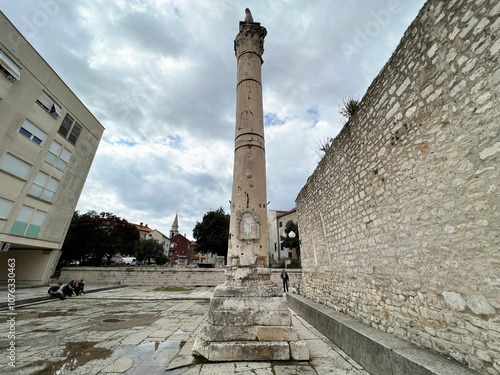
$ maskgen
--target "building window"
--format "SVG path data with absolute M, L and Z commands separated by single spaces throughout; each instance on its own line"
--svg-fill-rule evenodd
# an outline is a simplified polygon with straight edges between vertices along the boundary
M 74 145 L 76 142 L 81 132 L 81 126 L 76 123 L 75 123 L 72 128 L 69 136 L 68 137 L 68 141 Z
M 69 132 L 74 121 L 72 117 L 68 114 L 66 114 L 66 115 L 62 122 L 58 131 L 59 134 L 66 138 Z
M 31 170 L 31 165 L 12 155 L 7 152 L 4 157 L 0 163 L 0 169 L 15 176 L 25 180 L 29 174 Z
M 14 202 L 11 201 L 3 198 L 0 198 L 0 219 L 2 219 L 6 220 L 8 217 L 12 207 L 13 207 Z
M 71 156 L 71 152 L 65 148 L 61 146 L 58 142 L 54 141 L 53 142 L 46 157 L 45 156 L 45 161 L 51 165 L 64 172 Z
M 39 97 L 36 102 L 43 108 L 48 112 L 55 118 L 61 116 L 61 107 L 44 91 L 43 90 L 41 94 Z
M 1 49 L 0 52 L 0 70 L 7 78 L 8 79 L 12 81 L 16 80 L 20 80 L 21 70 L 17 64 L 15 64 Z
M 66 115 L 62 122 L 58 131 L 59 134 L 61 135 L 74 145 L 76 142 L 81 132 L 82 127 L 78 124 L 76 122 L 68 113 Z
M 36 238 L 38 234 L 43 221 L 46 215 L 46 212 L 29 207 L 23 205 L 13 226 L 10 233 L 12 234 Z
M 56 179 L 43 172 L 39 171 L 31 188 L 29 194 L 48 202 L 52 202 L 54 196 L 58 186 L 59 181 Z
M 44 141 L 45 141 L 47 134 L 40 129 L 35 125 L 26 119 L 19 131 L 19 132 L 35 143 L 41 146 Z
M 281 221 L 279 221 L 279 226 L 280 228 L 283 227 L 283 222 Z

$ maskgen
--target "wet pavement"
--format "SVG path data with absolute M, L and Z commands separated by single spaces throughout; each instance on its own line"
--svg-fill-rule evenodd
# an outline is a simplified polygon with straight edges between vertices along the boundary
M 308 374 L 369 375 L 366 371 L 315 329 L 292 311 L 293 323 L 301 339 L 305 340 L 310 350 L 311 360 L 298 362 L 251 362 L 201 363 L 191 356 L 191 349 L 197 333 L 202 327 L 209 309 L 209 301 L 214 288 L 200 288 L 157 291 L 141 287 L 129 287 L 102 291 L 103 286 L 87 287 L 87 292 L 82 296 L 68 298 L 62 301 L 57 299 L 44 300 L 48 287 L 17 289 L 16 294 L 16 303 L 12 311 L 7 307 L 0 308 L 1 319 L 0 324 L 0 373 L 25 374 L 126 374 L 203 375 L 248 374 L 267 375 Z M 4 287 L 0 292 L 0 302 L 7 301 L 7 292 Z M 32 302 L 39 295 L 43 300 L 23 304 L 23 300 Z M 15 342 L 12 350 L 11 340 Z

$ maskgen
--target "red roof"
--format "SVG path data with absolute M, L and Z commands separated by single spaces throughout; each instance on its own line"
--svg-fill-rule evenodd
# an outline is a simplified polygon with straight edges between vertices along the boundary
M 144 226 L 142 225 L 143 223 L 139 224 L 132 224 L 134 225 L 141 231 L 147 232 L 151 232 L 153 230 L 147 226 L 147 224 Z

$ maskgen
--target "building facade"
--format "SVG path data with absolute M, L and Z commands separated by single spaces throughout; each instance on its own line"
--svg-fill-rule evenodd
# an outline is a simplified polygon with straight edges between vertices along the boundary
M 156 229 L 154 229 L 149 233 L 148 238 L 152 238 L 162 245 L 164 254 L 168 257 L 168 253 L 170 246 L 170 238 L 169 238 L 165 235 Z
M 298 257 L 296 249 L 285 248 L 283 245 L 282 237 L 285 237 L 285 228 L 288 221 L 291 221 L 297 225 L 297 218 L 296 207 L 288 211 L 283 211 L 269 210 L 267 219 L 268 231 L 268 242 L 270 265 L 277 265 L 285 261 L 289 261 Z
M 150 238 L 152 237 L 151 232 L 154 231 L 150 228 L 149 228 L 148 224 L 144 224 L 142 221 L 140 224 L 134 224 L 138 230 L 139 232 L 140 238 L 141 240 L 145 240 Z
M 181 234 L 177 234 L 170 239 L 170 247 L 169 251 L 168 256 L 172 265 L 178 264 L 180 257 L 188 264 L 192 262 L 193 258 L 193 250 L 191 245 L 191 241 Z
M 54 270 L 60 255 L 62 245 L 104 129 L 98 121 L 2 13 L 0 11 L 0 251 L 0 264 L 7 264 L 7 259 L 15 259 L 16 284 L 46 284 Z M 0 282 L 7 280 L 7 266 L 0 270 Z
M 186 264 L 192 263 L 195 256 L 194 251 L 194 247 L 192 241 L 186 238 L 185 235 L 180 234 L 178 230 L 179 226 L 178 221 L 178 214 L 177 212 L 169 233 L 170 235 L 169 243 L 168 256 L 171 265 Z

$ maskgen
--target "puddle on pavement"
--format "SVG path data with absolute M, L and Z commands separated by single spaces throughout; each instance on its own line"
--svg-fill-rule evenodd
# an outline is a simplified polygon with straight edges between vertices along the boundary
M 36 329 L 31 332 L 44 332 L 55 333 L 61 331 L 57 329 Z
M 62 316 L 69 315 L 64 312 L 42 312 L 37 314 L 37 318 L 41 319 L 44 318 L 60 316 Z
M 19 369 L 26 369 L 39 367 L 43 368 L 30 374 L 34 375 L 44 375 L 63 374 L 68 373 L 85 364 L 93 360 L 100 359 L 105 359 L 111 356 L 116 357 L 133 359 L 134 364 L 130 370 L 134 371 L 147 364 L 147 366 L 162 366 L 167 367 L 181 348 L 185 345 L 186 341 L 166 341 L 160 342 L 156 341 L 138 345 L 123 352 L 119 351 L 113 355 L 113 351 L 109 349 L 95 346 L 99 342 L 68 342 L 63 352 L 60 356 L 66 358 L 56 361 L 39 360 L 22 367 Z M 166 372 L 169 374 L 180 374 L 183 372 Z
M 26 310 L 18 309 L 20 310 L 17 315 L 15 320 L 28 320 L 32 319 L 35 320 L 39 319 L 55 317 L 64 316 L 74 316 L 78 309 L 72 309 L 57 311 L 42 311 L 44 312 L 30 310 Z
M 124 321 L 124 319 L 120 319 L 113 318 L 109 319 L 106 319 L 102 320 L 102 322 L 107 323 L 115 323 L 119 322 Z
M 177 350 L 181 348 L 181 341 L 167 341 L 161 342 L 155 341 L 157 342 L 152 342 L 141 344 L 129 349 L 119 357 L 137 358 L 152 355 L 157 352 L 168 350 Z
M 23 368 L 36 367 L 46 365 L 46 367 L 33 373 L 33 375 L 45 375 L 62 374 L 73 370 L 92 360 L 99 359 L 104 359 L 111 356 L 112 352 L 110 349 L 93 347 L 99 342 L 67 342 L 64 352 L 60 355 L 66 357 L 66 358 L 62 360 L 52 362 L 44 361 L 37 361 Z
M 69 316 L 67 315 L 73 316 L 77 309 L 68 309 L 70 310 L 58 311 L 49 311 L 41 312 L 37 313 L 37 318 L 43 318 L 61 316 Z
M 171 370 L 167 370 L 162 374 L 167 375 L 181 375 L 188 371 L 189 367 L 184 367 L 180 368 Z
M 38 313 L 36 312 L 28 312 L 22 311 L 17 313 L 16 319 L 17 321 L 22 320 L 37 319 L 38 317 Z
M 112 315 L 107 314 L 92 318 L 90 321 L 93 325 L 87 329 L 91 330 L 98 331 L 111 331 L 132 328 L 142 326 L 149 326 L 157 320 L 161 318 L 161 315 L 145 314 L 123 314 L 118 318 Z
M 161 368 L 165 369 L 175 357 L 181 348 L 181 341 L 168 341 L 160 342 L 156 341 L 142 344 L 136 346 L 118 354 L 117 352 L 113 356 L 121 358 L 128 358 L 133 360 L 133 364 L 131 368 L 123 374 L 130 374 L 145 373 L 143 367 L 152 368 Z

